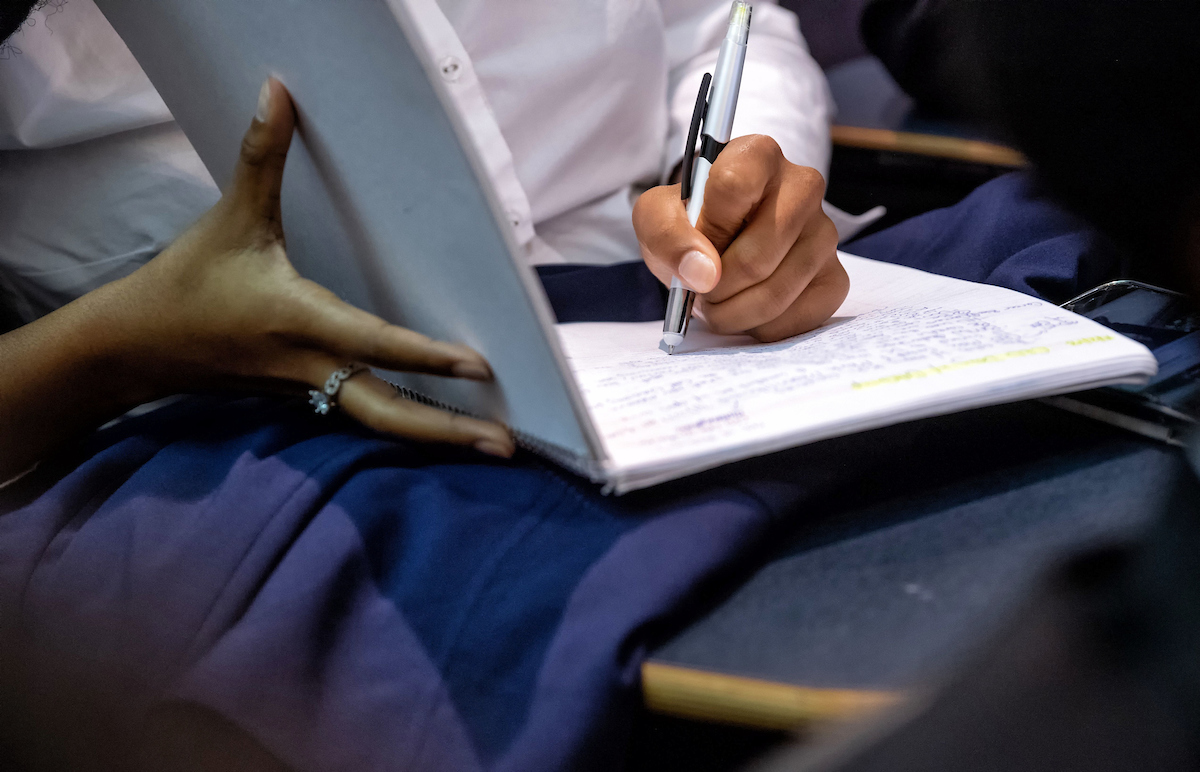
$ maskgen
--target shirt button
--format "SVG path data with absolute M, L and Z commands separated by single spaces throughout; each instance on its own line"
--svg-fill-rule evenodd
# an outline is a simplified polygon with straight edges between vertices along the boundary
M 451 55 L 443 58 L 439 61 L 439 66 L 443 79 L 449 82 L 453 82 L 459 79 L 462 73 L 463 67 L 462 62 L 456 57 Z

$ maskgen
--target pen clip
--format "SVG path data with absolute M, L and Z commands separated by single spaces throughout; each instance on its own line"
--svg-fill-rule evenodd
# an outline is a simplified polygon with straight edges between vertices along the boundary
M 707 99 L 712 77 L 710 73 L 705 73 L 703 77 L 697 98 L 686 142 L 683 163 L 681 186 L 681 198 L 685 201 L 691 198 L 692 191 L 694 162 L 696 154 L 696 145 L 701 125 L 707 115 L 708 105 Z

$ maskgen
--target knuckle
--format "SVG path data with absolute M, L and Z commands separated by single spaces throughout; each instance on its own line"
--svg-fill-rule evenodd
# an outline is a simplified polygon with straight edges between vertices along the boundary
M 747 137 L 747 150 L 752 153 L 773 159 L 782 158 L 783 154 L 778 142 L 772 137 L 768 135 L 757 134 Z
M 831 219 L 821 211 L 818 216 L 812 220 L 806 228 L 807 234 L 802 238 L 812 245 L 812 249 L 822 262 L 835 258 L 838 243 L 840 238 L 836 226 Z
M 726 201 L 741 202 L 748 198 L 751 192 L 751 186 L 746 176 L 742 174 L 732 165 L 727 164 L 720 167 L 719 169 L 715 167 L 710 174 L 705 190 L 706 198 L 713 198 Z
M 851 284 L 848 273 L 839 261 L 835 259 L 832 270 L 824 280 L 829 288 L 831 299 L 834 306 L 829 313 L 834 313 L 848 295 Z
M 741 274 L 753 284 L 758 284 L 770 278 L 774 272 L 774 268 L 767 259 L 766 255 L 756 249 L 747 249 L 739 266 Z
M 775 245 L 752 238 L 743 237 L 736 240 L 721 259 L 731 281 L 748 286 L 760 283 L 774 274 L 779 260 L 773 260 L 770 251 Z
M 819 210 L 806 220 L 799 236 L 792 248 L 792 251 L 800 250 L 808 261 L 818 264 L 823 264 L 836 257 L 837 248 L 840 238 L 836 227 L 831 219 Z
M 809 184 L 824 184 L 824 175 L 814 167 L 798 165 L 793 165 L 793 173 Z
M 793 184 L 813 192 L 817 192 L 824 193 L 826 183 L 823 175 L 815 168 L 803 166 L 790 165 L 790 173 L 794 180 Z
M 240 151 L 240 156 L 244 164 L 253 167 L 259 166 L 264 163 L 267 155 L 267 151 L 265 146 L 255 131 L 250 131 L 243 138 Z
M 739 326 L 727 306 L 724 307 L 720 304 L 708 304 L 705 308 L 704 320 L 711 331 L 719 335 L 735 334 L 743 331 L 744 327 Z
M 468 417 L 451 413 L 443 412 L 439 414 L 443 417 L 443 429 L 446 439 L 456 439 L 473 436 L 474 421 Z
M 358 353 L 360 358 L 372 361 L 379 361 L 386 360 L 388 347 L 386 339 L 389 325 L 378 317 L 370 317 L 362 322 L 362 333 L 358 345 L 359 349 Z
M 243 137 L 240 153 L 241 162 L 246 166 L 253 169 L 262 169 L 282 166 L 286 158 L 286 151 L 272 146 L 257 132 L 252 130 Z
M 834 222 L 828 217 L 823 215 L 824 221 L 822 225 L 824 232 L 824 236 L 828 241 L 831 248 L 835 251 L 840 238 L 840 235 Z
M 760 306 L 762 316 L 769 320 L 774 320 L 786 312 L 793 304 L 799 292 L 793 290 L 792 286 L 785 282 L 775 282 L 764 285 L 762 302 Z

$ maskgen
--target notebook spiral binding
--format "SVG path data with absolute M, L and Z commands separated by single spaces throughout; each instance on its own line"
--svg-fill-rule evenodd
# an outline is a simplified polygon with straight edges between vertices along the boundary
M 566 449 L 519 431 L 513 430 L 513 435 L 517 445 L 523 449 L 530 451 L 596 483 L 605 483 L 606 479 L 598 465 L 591 459 L 582 457 Z M 452 413 L 482 419 L 479 416 L 406 387 L 387 381 L 402 398 Z M 611 492 L 611 485 L 606 485 L 602 491 L 606 494 Z

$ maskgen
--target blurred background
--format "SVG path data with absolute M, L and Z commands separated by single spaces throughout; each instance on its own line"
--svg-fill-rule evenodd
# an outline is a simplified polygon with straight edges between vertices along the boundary
M 1024 159 L 986 128 L 940 114 L 918 103 L 901 89 L 880 60 L 869 52 L 859 24 L 868 0 L 781 0 L 781 4 L 796 13 L 813 57 L 824 68 L 838 109 L 833 132 L 834 146 L 827 198 L 831 203 L 855 215 L 882 204 L 888 213 L 863 233 L 874 232 L 922 212 L 954 204 L 983 182 L 1024 165 Z

